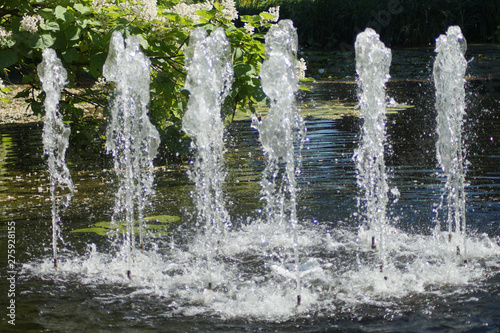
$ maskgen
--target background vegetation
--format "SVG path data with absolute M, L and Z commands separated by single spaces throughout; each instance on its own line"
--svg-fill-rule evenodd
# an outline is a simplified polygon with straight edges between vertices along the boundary
M 223 107 L 223 117 L 229 121 L 236 110 L 252 112 L 255 104 L 265 102 L 265 97 L 260 87 L 258 74 L 265 52 L 263 41 L 265 33 L 278 17 L 265 11 L 256 15 L 240 17 L 241 27 L 236 27 L 233 22 L 238 16 L 232 0 L 210 1 L 194 4 L 176 0 L 34 0 L 28 1 L 6 0 L 0 7 L 0 69 L 6 82 L 14 78 L 29 87 L 16 96 L 28 100 L 34 113 L 42 116 L 44 95 L 36 71 L 36 65 L 40 63 L 42 50 L 46 48 L 54 48 L 68 73 L 69 84 L 63 92 L 60 108 L 66 122 L 72 125 L 72 143 L 81 144 L 102 135 L 102 118 L 109 115 L 107 108 L 113 88 L 102 79 L 102 68 L 107 56 L 110 37 L 114 31 L 120 31 L 125 38 L 132 34 L 140 36 L 142 49 L 152 62 L 150 117 L 159 130 L 170 157 L 186 155 L 189 141 L 181 131 L 181 122 L 187 102 L 187 92 L 183 90 L 185 77 L 184 58 L 184 48 L 194 27 L 202 27 L 210 32 L 219 27 L 224 28 L 232 47 L 232 58 L 235 74 L 233 87 Z
M 298 31 L 300 45 L 307 47 L 345 48 L 353 44 L 356 34 L 368 27 L 374 28 L 381 36 L 382 41 L 389 46 L 426 46 L 431 43 L 451 25 L 459 25 L 462 29 L 464 35 L 469 42 L 500 42 L 500 1 L 496 0 L 384 0 L 380 1 L 366 0 L 237 0 L 237 7 L 241 14 L 253 14 L 270 6 L 280 6 L 280 17 L 292 19 Z

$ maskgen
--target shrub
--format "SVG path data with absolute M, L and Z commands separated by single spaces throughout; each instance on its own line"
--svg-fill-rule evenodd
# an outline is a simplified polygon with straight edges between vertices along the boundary
M 110 37 L 114 31 L 119 31 L 125 36 L 140 35 L 143 50 L 152 62 L 150 116 L 162 135 L 162 139 L 172 156 L 180 152 L 186 152 L 181 129 L 181 120 L 186 106 L 187 94 L 183 89 L 185 75 L 183 50 L 188 40 L 190 31 L 195 27 L 201 26 L 210 32 L 221 26 L 225 30 L 232 47 L 232 57 L 235 73 L 235 81 L 231 93 L 224 104 L 223 117 L 229 121 L 236 110 L 252 113 L 254 104 L 263 102 L 265 98 L 261 90 L 258 75 L 264 55 L 263 34 L 278 18 L 273 14 L 266 12 L 240 17 L 244 26 L 236 27 L 233 22 L 238 15 L 233 0 L 223 0 L 219 2 L 187 3 L 182 0 L 31 0 L 24 2 L 8 0 L 0 8 L 0 69 L 7 73 L 15 68 L 22 73 L 22 83 L 30 86 L 17 97 L 26 97 L 36 115 L 43 115 L 43 95 L 40 91 L 40 83 L 36 73 L 36 66 L 41 60 L 41 51 L 46 48 L 55 49 L 68 72 L 69 86 L 64 90 L 60 106 L 64 119 L 78 129 L 71 132 L 88 135 L 88 126 L 83 130 L 83 124 L 92 124 L 94 131 L 98 132 L 98 119 L 102 114 L 107 115 L 108 99 L 112 89 L 102 78 L 102 67 L 106 59 Z M 81 107 L 85 102 L 87 106 L 86 111 Z

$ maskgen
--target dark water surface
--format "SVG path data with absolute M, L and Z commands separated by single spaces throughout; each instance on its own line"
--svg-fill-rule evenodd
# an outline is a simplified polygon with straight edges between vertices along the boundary
M 331 296 L 333 305 L 313 306 L 300 314 L 275 319 L 238 316 L 229 318 L 212 312 L 193 315 L 176 312 L 171 298 L 163 293 L 135 294 L 138 288 L 124 280 L 120 283 L 87 281 L 76 273 L 53 275 L 23 268 L 26 264 L 40 262 L 51 255 L 51 226 L 50 198 L 41 142 L 41 124 L 32 123 L 20 125 L 0 125 L 0 189 L 1 307 L 0 332 L 14 330 L 4 313 L 9 301 L 7 277 L 7 224 L 15 221 L 16 259 L 16 330 L 26 332 L 49 331 L 62 332 L 88 330 L 93 331 L 235 332 L 239 331 L 370 332 L 458 332 L 500 332 L 500 257 L 489 257 L 483 277 L 458 287 L 442 285 L 434 290 L 431 283 L 423 293 L 410 292 L 401 297 L 389 297 L 363 302 L 360 295 L 356 305 L 333 299 L 337 293 L 326 292 L 327 286 L 318 285 L 324 295 L 323 305 Z M 352 155 L 357 143 L 361 122 L 351 109 L 355 100 L 355 87 L 352 83 L 312 83 L 312 92 L 301 97 L 297 105 L 303 106 L 306 117 L 307 136 L 302 153 L 302 171 L 298 181 L 301 189 L 298 204 L 299 220 L 304 230 L 318 228 L 329 233 L 355 229 L 359 222 L 357 207 L 358 188 Z M 407 82 L 395 81 L 388 83 L 388 95 L 412 107 L 389 113 L 387 123 L 388 136 L 386 161 L 390 187 L 399 189 L 400 197 L 390 196 L 389 215 L 395 228 L 412 235 L 429 235 L 435 224 L 435 209 L 440 202 L 442 187 L 435 160 L 435 114 L 432 82 L 423 80 Z M 468 84 L 468 104 L 464 138 L 467 155 L 467 221 L 470 235 L 483 235 L 497 245 L 500 235 L 500 92 L 493 81 L 470 80 Z M 107 239 L 98 235 L 71 233 L 74 229 L 90 227 L 97 222 L 111 220 L 115 188 L 112 163 L 102 150 L 102 143 L 81 151 L 72 147 L 68 153 L 69 165 L 77 191 L 69 208 L 62 213 L 64 244 L 60 244 L 61 256 L 70 258 L 85 254 L 92 242 L 99 249 L 110 248 Z M 237 121 L 229 125 L 226 156 L 228 172 L 226 190 L 229 210 L 236 228 L 248 220 L 259 219 L 261 206 L 259 182 L 264 160 L 256 131 L 250 128 L 250 121 Z M 193 186 L 186 176 L 187 165 L 157 166 L 155 191 L 149 215 L 180 215 L 183 226 L 193 222 L 195 206 L 189 197 Z M 329 252 L 322 247 L 317 257 L 325 261 L 332 260 L 335 269 L 342 270 L 341 257 L 353 253 Z M 325 104 L 333 109 L 341 104 L 350 109 L 342 116 L 329 116 L 324 111 Z M 189 242 L 183 237 L 191 228 L 184 226 L 171 234 L 176 243 Z M 321 113 L 315 114 L 315 104 L 323 107 Z M 312 245 L 305 257 L 318 250 Z

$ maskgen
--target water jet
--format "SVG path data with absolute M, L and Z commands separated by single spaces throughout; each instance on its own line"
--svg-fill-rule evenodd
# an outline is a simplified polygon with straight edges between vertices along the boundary
M 446 218 L 433 233 L 433 207 L 437 207 L 446 184 L 436 177 L 435 141 L 420 136 L 420 130 L 433 134 L 434 123 L 421 121 L 418 115 L 433 112 L 419 104 L 413 109 L 385 112 L 386 99 L 401 90 L 420 96 L 424 90 L 433 91 L 432 82 L 409 86 L 390 81 L 386 84 L 389 52 L 371 31 L 359 37 L 358 97 L 364 123 L 360 132 L 350 122 L 354 117 L 339 119 L 302 118 L 294 105 L 309 101 L 296 97 L 297 82 L 293 73 L 296 46 L 278 42 L 279 49 L 271 47 L 261 74 L 266 93 L 270 91 L 270 110 L 259 118 L 223 126 L 218 107 L 230 86 L 231 79 L 225 37 L 196 31 L 186 50 L 190 104 L 183 124 L 193 139 L 193 157 L 188 177 L 181 168 L 173 173 L 156 169 L 154 205 L 145 208 L 157 210 L 177 209 L 185 223 L 166 237 L 157 237 L 144 247 L 114 249 L 128 236 L 110 237 L 111 247 L 98 235 L 88 239 L 87 249 L 62 247 L 57 260 L 58 270 L 53 270 L 53 258 L 25 259 L 21 279 L 24 299 L 35 302 L 34 314 L 42 307 L 46 314 L 60 313 L 63 306 L 68 316 L 37 316 L 37 323 L 47 329 L 59 330 L 72 324 L 83 306 L 100 321 L 78 321 L 80 327 L 91 330 L 105 323 L 109 327 L 127 327 L 132 324 L 138 329 L 159 329 L 184 330 L 188 327 L 208 331 L 224 327 L 228 330 L 257 329 L 274 330 L 277 323 L 285 330 L 296 330 L 297 322 L 316 331 L 337 325 L 342 330 L 411 330 L 446 325 L 458 330 L 484 329 L 483 322 L 498 327 L 498 273 L 500 250 L 498 232 L 490 228 L 500 207 L 493 198 L 499 193 L 494 185 L 480 184 L 471 190 L 469 224 L 490 234 L 468 233 L 466 241 L 454 227 L 449 231 Z M 476 158 L 485 169 L 475 169 L 475 178 L 463 173 L 473 184 L 483 177 L 494 184 L 499 171 L 495 161 L 500 149 L 488 140 L 491 150 Z M 124 84 L 113 96 L 122 101 L 144 101 L 134 95 L 143 89 L 128 89 Z M 414 145 L 424 147 L 431 163 L 412 158 L 414 146 L 405 141 L 411 135 L 419 138 Z M 93 219 L 81 206 L 72 204 L 79 218 L 72 217 L 67 224 L 82 226 Z M 293 29 L 281 22 L 269 37 L 293 36 Z M 119 55 L 135 42 L 122 40 L 111 54 Z M 387 202 L 388 179 L 398 195 L 398 201 Z M 393 154 L 401 159 L 383 159 L 384 147 L 393 143 Z M 48 279 L 57 281 L 61 288 L 52 288 L 49 295 L 43 287 Z M 17 224 L 20 232 L 30 234 L 27 222 Z M 364 129 L 365 125 L 378 129 L 381 136 L 371 140 L 372 128 Z M 85 238 L 84 234 L 71 234 L 74 245 Z M 144 58 L 132 49 L 130 63 Z M 82 189 L 88 180 L 75 172 Z M 107 210 L 95 210 L 96 219 L 106 216 Z M 119 72 L 126 63 L 115 62 L 112 67 Z M 471 314 L 480 324 L 466 322 Z M 112 218 L 120 223 L 125 211 Z M 197 154 L 205 149 L 208 157 L 199 158 Z M 448 209 L 445 193 L 441 209 Z M 324 99 L 329 101 L 335 94 L 329 91 Z M 201 96 L 213 106 L 208 110 Z M 276 79 L 278 72 L 286 74 L 283 79 Z M 106 186 L 96 181 L 93 189 Z M 140 214 L 134 212 L 133 227 Z M 273 156 L 276 164 L 268 169 Z M 207 60 L 206 54 L 218 55 Z M 493 116 L 488 122 L 499 123 Z
M 57 259 L 58 251 L 58 241 L 63 240 L 61 234 L 60 217 L 59 213 L 61 204 L 60 200 L 57 196 L 59 195 L 58 187 L 63 190 L 66 189 L 62 206 L 67 207 L 74 193 L 74 188 L 69 169 L 65 160 L 65 156 L 69 143 L 70 127 L 64 123 L 58 108 L 61 92 L 67 83 L 67 73 L 56 53 L 53 49 L 48 48 L 43 51 L 43 60 L 37 67 L 39 77 L 44 91 L 46 95 L 44 103 L 45 113 L 44 127 L 42 137 L 44 147 L 44 151 L 47 156 L 47 164 L 50 177 L 50 183 L 52 223 L 52 240 L 53 260 L 54 268 L 58 268 L 58 263 Z
M 152 188 L 154 179 L 153 168 L 153 160 L 157 153 L 160 141 L 159 133 L 149 120 L 147 107 L 150 96 L 150 61 L 142 52 L 140 48 L 140 40 L 138 36 L 130 36 L 125 41 L 120 32 L 115 31 L 111 38 L 108 56 L 103 68 L 103 75 L 108 82 L 116 82 L 114 96 L 110 106 L 111 112 L 111 118 L 106 133 L 106 149 L 114 157 L 114 169 L 119 181 L 119 187 L 115 196 L 115 204 L 112 225 L 117 231 L 119 221 L 126 221 L 126 227 L 122 245 L 128 263 L 127 276 L 131 276 L 132 253 L 135 249 L 135 221 L 138 220 L 140 248 L 144 248 L 144 210 L 149 206 L 149 197 L 153 192 Z M 116 241 L 120 241 L 120 237 L 116 237 Z
M 291 20 L 282 20 L 276 25 L 271 28 L 265 37 L 266 55 L 260 73 L 263 90 L 271 102 L 268 113 L 261 121 L 255 114 L 252 119 L 252 126 L 259 131 L 259 138 L 264 150 L 266 165 L 262 175 L 261 186 L 261 197 L 267 202 L 264 209 L 267 222 L 275 225 L 276 231 L 289 229 L 291 233 L 294 262 L 297 284 L 297 302 L 300 306 L 300 298 L 301 284 L 298 272 L 300 263 L 298 245 L 297 217 L 296 212 L 298 187 L 295 175 L 300 174 L 300 151 L 305 133 L 305 129 L 302 118 L 297 111 L 294 104 L 294 96 L 299 88 L 298 84 L 297 61 L 298 39 L 296 30 Z M 296 153 L 294 144 L 300 146 Z M 283 168 L 279 164 L 284 164 Z
M 466 183 L 465 176 L 464 149 L 462 139 L 463 118 L 465 114 L 465 74 L 467 66 L 465 55 L 467 44 L 459 26 L 450 26 L 445 35 L 440 35 L 436 40 L 436 46 L 435 51 L 437 55 L 434 63 L 433 72 L 435 86 L 436 90 L 437 128 L 438 139 L 436 143 L 436 156 L 442 172 L 446 178 L 440 206 L 441 208 L 446 197 L 446 224 L 448 235 L 448 240 L 451 244 L 453 232 L 456 236 L 458 242 L 462 238 L 464 256 L 466 256 L 466 240 L 465 187 Z M 441 232 L 442 225 L 438 216 L 436 227 L 436 232 Z M 457 254 L 460 252 L 457 244 Z

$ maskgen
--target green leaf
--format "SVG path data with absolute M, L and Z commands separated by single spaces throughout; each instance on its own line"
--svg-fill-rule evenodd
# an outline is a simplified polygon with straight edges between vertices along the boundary
M 84 15 L 91 13 L 91 9 L 90 8 L 79 3 L 78 3 L 74 5 L 74 9 Z
M 146 217 L 145 216 L 144 221 L 150 222 L 165 223 L 172 223 L 180 221 L 180 217 L 178 216 L 163 215 L 160 215 L 156 216 L 152 216 Z
M 31 88 L 28 88 L 24 90 L 19 92 L 15 97 L 16 98 L 26 98 L 30 96 L 31 92 Z
M 233 61 L 235 62 L 239 61 L 243 57 L 244 53 L 242 49 L 240 48 L 235 48 L 233 52 Z
M 65 21 L 66 18 L 65 15 L 67 11 L 67 9 L 61 6 L 57 6 L 55 9 L 55 16 L 57 19 Z
M 237 63 L 234 67 L 234 71 L 235 77 L 239 78 L 246 75 L 250 76 L 258 74 L 256 73 L 255 67 L 249 64 L 241 63 Z
M 0 69 L 6 68 L 16 63 L 18 59 L 17 54 L 14 50 L 8 49 L 6 50 L 1 50 L 0 53 Z
M 94 224 L 97 227 L 108 228 L 106 229 L 112 228 L 111 223 L 112 222 L 98 222 Z M 121 223 L 123 223 L 122 221 Z
M 4 87 L 0 89 L 0 91 L 5 92 L 3 93 L 8 93 L 13 91 L 11 89 L 7 87 Z
M 272 14 L 266 12 L 262 12 L 258 15 L 261 17 L 267 20 L 271 20 L 275 18 L 276 17 Z
M 222 11 L 223 7 L 221 5 L 218 1 L 215 1 L 213 4 L 213 6 L 216 10 L 221 11 Z
M 58 31 L 60 30 L 59 25 L 57 22 L 49 22 L 51 21 L 44 23 L 40 24 L 40 28 L 43 30 L 48 31 Z
M 55 41 L 53 37 L 49 34 L 41 34 L 43 35 L 34 34 L 29 40 L 29 45 L 31 48 L 44 49 L 50 47 L 54 44 Z
M 106 236 L 107 234 L 107 229 L 103 228 L 96 227 L 92 228 L 85 228 L 73 230 L 72 229 L 71 233 L 95 233 L 98 235 L 102 236 Z
M 43 116 L 44 112 L 44 110 L 43 103 L 34 100 L 30 100 L 30 105 L 33 112 L 36 116 L 40 118 Z
M 210 11 L 204 10 L 199 10 L 195 12 L 195 13 L 201 17 L 206 19 L 208 20 L 210 20 L 214 19 L 215 16 L 215 12 L 211 10 Z
M 168 234 L 168 229 L 171 223 L 179 222 L 181 218 L 177 216 L 163 215 L 158 215 L 156 216 L 150 216 L 144 218 L 145 225 L 144 226 L 145 230 L 152 232 L 157 236 L 162 236 Z M 112 224 L 112 223 L 107 221 L 105 222 L 99 222 L 95 223 L 93 228 L 86 228 L 73 230 L 72 232 L 77 233 L 95 233 L 103 236 L 107 235 L 107 231 L 111 229 L 113 230 L 117 230 L 121 232 L 125 231 L 127 227 L 127 222 L 121 221 Z M 134 221 L 134 233 L 137 234 L 139 233 L 138 221 Z
M 242 16 L 241 17 L 241 21 L 247 23 L 255 24 L 259 23 L 261 19 L 260 16 L 256 15 L 244 15 Z
M 79 51 L 74 48 L 70 48 L 62 52 L 62 56 L 66 62 L 70 63 L 74 62 L 79 59 L 80 55 Z
M 78 26 L 74 25 L 70 25 L 67 29 L 64 30 L 64 33 L 68 41 L 74 41 L 79 39 L 80 38 L 81 30 Z
M 103 52 L 98 52 L 94 54 L 91 54 L 90 59 L 90 73 L 94 78 L 98 78 L 102 73 L 102 68 L 105 62 L 107 57 L 107 53 Z

